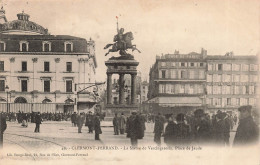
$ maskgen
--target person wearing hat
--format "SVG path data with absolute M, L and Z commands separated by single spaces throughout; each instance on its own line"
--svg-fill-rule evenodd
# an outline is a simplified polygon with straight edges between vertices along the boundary
M 259 129 L 258 127 L 253 120 L 251 113 L 252 106 L 248 105 L 249 106 L 242 106 L 238 108 L 239 113 L 239 124 L 237 128 L 236 134 L 234 139 L 233 146 L 245 145 L 250 144 L 256 143 L 259 139 Z
M 142 138 L 142 133 L 140 117 L 138 116 L 136 111 L 132 111 L 131 116 L 128 118 L 127 123 L 127 137 L 130 138 L 131 142 L 131 144 L 133 147 L 137 147 L 138 143 L 138 139 L 142 139 L 143 137 Z
M 88 126 L 88 131 L 89 129 L 88 133 L 93 133 L 93 126 L 94 122 L 93 119 L 94 121 L 93 116 L 91 111 L 88 111 L 90 112 L 86 115 L 86 119 L 85 126 Z
M 76 121 L 77 115 L 75 111 L 71 116 L 71 118 L 72 126 L 76 127 L 76 123 L 78 123 Z
M 174 143 L 182 145 L 187 144 L 190 142 L 190 130 L 188 125 L 184 122 L 185 120 L 185 115 L 183 113 L 179 113 L 176 117 L 177 124 L 176 125 L 174 129 L 175 130 L 174 133 L 174 141 L 175 141 Z
M 214 135 L 215 143 L 219 144 L 224 145 L 225 141 L 225 126 L 226 128 L 225 113 L 223 112 L 218 112 L 216 115 L 216 123 L 214 125 Z
M 115 113 L 115 115 L 113 119 L 114 135 L 119 135 L 119 119 L 117 115 L 117 113 Z
M 159 147 L 161 144 L 161 138 L 164 128 L 164 121 L 162 120 L 163 118 L 161 114 L 159 112 L 158 114 L 155 118 L 154 133 L 154 141 Z
M 171 115 L 168 120 L 168 123 L 165 129 L 164 138 L 164 142 L 165 142 L 167 146 L 173 146 L 174 142 L 174 137 L 176 125 L 173 120 L 173 119 L 172 115 Z
M 41 115 L 40 112 L 38 112 L 35 117 L 35 121 L 36 125 L 34 133 L 35 132 L 36 134 L 36 132 L 40 132 L 40 125 L 42 121 Z
M 197 143 L 201 144 L 210 142 L 212 135 L 210 124 L 211 123 L 207 120 L 203 109 L 197 109 L 194 113 L 195 120 L 194 125 L 195 129 L 193 137 L 196 139 L 194 139 Z
M 102 132 L 100 122 L 100 115 L 101 114 L 97 113 L 94 118 L 94 124 L 95 136 L 95 140 L 100 140 L 100 139 L 99 135 L 103 133 Z

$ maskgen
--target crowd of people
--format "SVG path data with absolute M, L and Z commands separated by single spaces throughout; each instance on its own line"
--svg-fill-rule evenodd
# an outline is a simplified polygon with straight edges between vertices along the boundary
M 119 116 L 116 112 L 112 122 L 113 123 L 114 135 L 124 135 L 126 132 L 126 137 L 131 139 L 131 145 L 136 147 L 138 143 L 138 139 L 143 139 L 146 128 L 146 122 L 154 122 L 154 127 L 153 131 L 154 135 L 154 142 L 160 147 L 163 138 L 167 146 L 197 144 L 203 145 L 204 144 L 214 144 L 220 146 L 230 146 L 230 132 L 235 132 L 235 136 L 233 145 L 249 144 L 257 141 L 259 136 L 259 129 L 253 118 L 251 113 L 252 107 L 250 106 L 242 106 L 238 109 L 239 117 L 235 114 L 223 112 L 219 110 L 216 114 L 210 116 L 202 109 L 198 109 L 194 112 L 185 114 L 181 113 L 174 115 L 167 115 L 167 117 L 159 113 L 154 115 L 138 113 L 133 110 L 130 116 L 126 116 L 122 112 Z M 1 119 L 12 121 L 18 121 L 18 123 L 22 123 L 22 126 L 27 127 L 27 122 L 31 122 L 36 124 L 35 131 L 33 132 L 40 132 L 40 124 L 45 120 L 56 121 L 71 120 L 72 126 L 74 127 L 78 127 L 78 133 L 82 133 L 81 131 L 84 124 L 88 129 L 88 133 L 92 133 L 95 132 L 95 140 L 100 140 L 99 136 L 102 132 L 100 124 L 100 121 L 104 120 L 104 114 L 94 113 L 90 111 L 87 113 L 77 113 L 75 112 L 71 114 L 55 113 L 44 113 L 40 114 L 40 112 L 24 113 L 19 111 L 18 113 L 1 113 Z M 7 128 L 1 122 L 1 132 L 4 132 L 3 127 Z M 233 129 L 235 125 L 238 129 Z

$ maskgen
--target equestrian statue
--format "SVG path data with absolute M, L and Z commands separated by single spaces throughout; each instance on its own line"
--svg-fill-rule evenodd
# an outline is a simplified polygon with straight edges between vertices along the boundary
M 132 48 L 132 51 L 136 50 L 140 53 L 141 53 L 136 47 L 136 45 L 132 45 L 132 42 L 130 42 L 134 39 L 133 34 L 132 32 L 128 32 L 124 34 L 124 28 L 120 28 L 120 30 L 119 31 L 118 24 L 118 20 L 117 23 L 117 35 L 114 36 L 113 44 L 108 44 L 103 48 L 106 49 L 112 46 L 112 48 L 108 50 L 108 52 L 104 55 L 106 56 L 111 52 L 115 52 L 119 51 L 119 54 L 122 56 L 132 56 L 125 51 Z

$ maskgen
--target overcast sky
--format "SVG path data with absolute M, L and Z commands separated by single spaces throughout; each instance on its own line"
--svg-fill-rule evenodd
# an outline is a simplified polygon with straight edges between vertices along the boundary
M 102 48 L 108 43 L 112 43 L 113 37 L 116 33 L 116 16 L 119 16 L 119 26 L 125 28 L 125 32 L 132 31 L 134 35 L 133 42 L 142 53 L 134 52 L 134 56 L 140 63 L 138 69 L 142 72 L 143 80 L 148 79 L 149 70 L 151 66 L 155 61 L 155 57 L 162 54 L 173 53 L 175 49 L 180 51 L 180 53 L 200 52 L 202 47 L 206 49 L 209 55 L 224 55 L 226 52 L 233 51 L 235 55 L 254 55 L 259 54 L 259 49 L 260 45 L 259 38 L 259 13 L 260 9 L 259 0 L 175 0 L 168 1 L 164 0 L 83 0 L 0 0 L 3 2 L 8 21 L 17 19 L 16 14 L 23 11 L 31 16 L 30 20 L 39 24 L 48 29 L 51 34 L 56 35 L 71 35 L 88 39 L 91 37 L 96 43 L 96 54 L 98 66 L 96 79 L 103 82 L 106 78 L 106 69 L 104 62 L 112 55 L 105 57 L 106 50 Z

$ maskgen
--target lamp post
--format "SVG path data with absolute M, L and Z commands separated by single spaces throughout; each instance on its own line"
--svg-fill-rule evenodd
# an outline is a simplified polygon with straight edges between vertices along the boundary
M 5 88 L 7 95 L 7 114 L 8 112 L 8 96 L 9 88 L 7 84 Z

